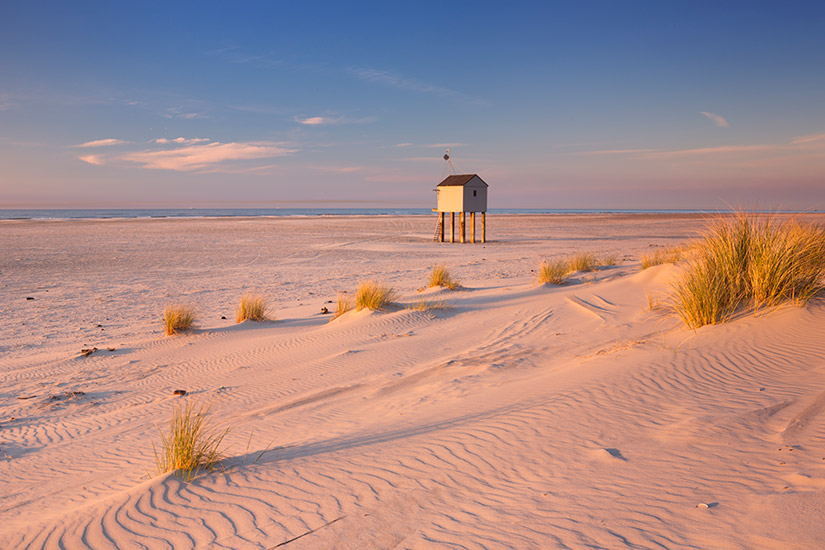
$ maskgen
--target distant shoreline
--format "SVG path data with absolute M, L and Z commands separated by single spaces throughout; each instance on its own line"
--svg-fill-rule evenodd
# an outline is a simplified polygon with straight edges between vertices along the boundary
M 0 221 L 46 220 L 67 220 L 144 219 L 192 219 L 215 218 L 267 218 L 274 217 L 305 218 L 332 216 L 337 217 L 366 216 L 428 216 L 433 214 L 432 209 L 416 208 L 273 208 L 258 209 L 250 208 L 224 209 L 0 209 Z M 591 214 L 692 214 L 709 215 L 731 213 L 736 210 L 728 209 L 614 209 L 595 208 L 593 209 L 491 209 L 487 212 L 492 215 Z M 778 210 L 760 209 L 752 212 L 787 214 L 805 214 L 822 213 L 822 210 Z

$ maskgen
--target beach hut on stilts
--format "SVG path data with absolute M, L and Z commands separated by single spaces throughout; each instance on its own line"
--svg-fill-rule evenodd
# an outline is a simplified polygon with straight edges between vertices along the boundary
M 486 225 L 487 195 L 488 185 L 476 174 L 457 174 L 450 157 L 450 151 L 448 148 L 443 158 L 446 162 L 444 174 L 448 176 L 440 182 L 435 190 L 437 194 L 437 208 L 432 210 L 439 214 L 434 241 L 439 242 L 445 242 L 445 220 L 447 213 L 449 213 L 449 242 L 455 243 L 455 222 L 456 212 L 459 216 L 459 243 L 466 243 L 466 234 L 467 214 L 469 214 L 470 228 L 470 242 L 476 243 L 476 213 L 481 213 L 481 243 L 486 243 Z

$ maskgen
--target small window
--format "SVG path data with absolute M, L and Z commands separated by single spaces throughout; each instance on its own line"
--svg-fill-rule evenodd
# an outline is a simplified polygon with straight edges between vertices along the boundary
M 477 190 L 473 190 L 473 196 L 476 197 L 477 195 Z

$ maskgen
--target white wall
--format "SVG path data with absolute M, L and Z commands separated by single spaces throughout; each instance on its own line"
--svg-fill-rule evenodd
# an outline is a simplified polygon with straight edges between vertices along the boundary
M 487 186 L 476 176 L 463 186 L 447 186 L 437 187 L 438 198 L 437 211 L 442 212 L 482 212 L 487 210 Z

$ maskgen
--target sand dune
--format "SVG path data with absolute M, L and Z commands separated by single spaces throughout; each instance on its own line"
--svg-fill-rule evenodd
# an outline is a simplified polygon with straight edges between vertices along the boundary
M 328 231 L 306 253 L 304 221 L 290 220 L 121 222 L 5 225 L 0 230 L 16 254 L 51 254 L 53 265 L 26 289 L 24 268 L 4 265 L 4 340 L 0 410 L 0 548 L 654 548 L 822 548 L 825 501 L 825 302 L 819 298 L 804 308 L 785 306 L 692 332 L 661 309 L 650 310 L 648 295 L 665 295 L 678 268 L 666 265 L 638 272 L 638 255 L 657 245 L 689 238 L 703 223 L 698 217 L 605 218 L 536 217 L 527 231 L 518 216 L 500 220 L 498 239 L 485 247 L 432 245 L 426 220 L 408 219 L 402 239 L 384 235 L 392 220 L 323 220 Z M 176 401 L 175 388 L 212 404 L 215 416 L 231 428 L 222 470 L 185 483 L 170 475 L 154 477 L 151 445 Z M 333 321 L 317 312 L 338 290 L 351 289 L 362 272 L 395 284 L 407 304 L 424 296 L 451 304 L 447 310 L 417 311 L 397 307 L 385 312 L 351 312 Z M 566 286 L 534 286 L 531 272 L 541 259 L 583 249 L 626 256 L 621 265 L 577 276 Z M 157 318 L 165 295 L 187 294 L 203 310 L 200 331 L 163 338 Z M 277 297 L 277 322 L 231 324 L 232 301 L 251 283 Z M 96 232 L 98 227 L 123 238 L 115 247 L 135 256 L 104 266 L 78 242 L 60 249 L 60 240 Z M 447 262 L 466 290 L 416 292 L 435 262 Z M 181 244 L 147 245 L 173 228 L 205 253 L 181 263 L 190 250 Z M 278 253 L 254 240 L 280 229 Z M 46 233 L 58 233 L 54 249 L 37 240 Z M 101 328 L 88 326 L 97 312 L 111 320 Z M 78 357 L 80 345 L 96 345 L 101 351 Z M 102 300 L 82 303 L 91 294 Z

